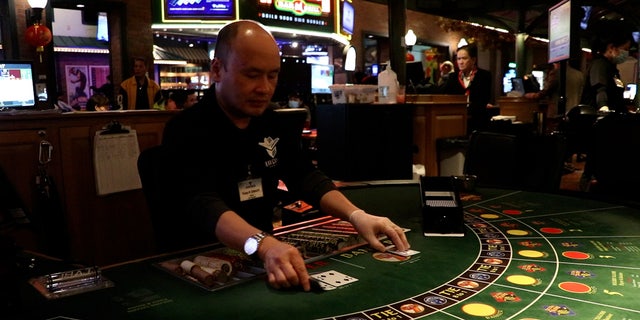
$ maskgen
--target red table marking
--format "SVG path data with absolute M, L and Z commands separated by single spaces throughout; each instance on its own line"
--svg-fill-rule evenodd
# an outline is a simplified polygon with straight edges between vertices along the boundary
M 563 229 L 558 228 L 544 227 L 546 228 L 541 228 L 540 231 L 544 233 L 551 234 L 560 234 L 564 232 Z
M 582 283 L 574 282 L 563 282 L 558 285 L 562 290 L 563 290 L 574 293 L 588 293 L 592 291 L 591 287 Z
M 508 210 L 503 210 L 504 215 L 505 214 L 512 215 L 518 215 L 522 214 L 522 211 L 513 209 L 506 209 Z
M 566 251 L 562 253 L 563 256 L 567 258 L 581 260 L 585 260 L 591 258 L 591 255 L 587 253 L 576 251 Z

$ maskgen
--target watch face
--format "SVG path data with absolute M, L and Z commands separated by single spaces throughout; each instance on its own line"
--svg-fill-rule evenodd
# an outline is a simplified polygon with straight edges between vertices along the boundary
M 247 255 L 251 255 L 255 253 L 257 250 L 258 245 L 258 241 L 253 237 L 251 237 L 247 239 L 244 245 L 244 250 Z

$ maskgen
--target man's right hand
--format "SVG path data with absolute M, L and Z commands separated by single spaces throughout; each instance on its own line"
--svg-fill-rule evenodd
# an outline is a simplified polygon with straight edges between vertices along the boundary
M 309 291 L 311 288 L 309 277 L 304 260 L 298 249 L 291 245 L 280 241 L 273 237 L 269 236 L 263 240 L 259 248 L 258 253 L 260 259 L 264 262 L 264 266 L 267 274 L 267 278 L 269 285 L 276 289 L 286 289 L 299 286 L 305 291 Z

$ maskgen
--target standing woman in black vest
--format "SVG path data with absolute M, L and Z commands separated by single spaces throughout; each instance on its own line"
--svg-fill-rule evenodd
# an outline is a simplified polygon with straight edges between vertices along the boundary
M 478 68 L 477 63 L 477 47 L 474 45 L 466 45 L 457 49 L 456 60 L 459 71 L 457 76 L 450 76 L 442 88 L 440 93 L 449 94 L 466 94 L 468 101 L 468 133 L 478 130 L 486 129 L 490 120 L 490 115 L 489 110 L 492 93 L 492 77 L 490 71 Z

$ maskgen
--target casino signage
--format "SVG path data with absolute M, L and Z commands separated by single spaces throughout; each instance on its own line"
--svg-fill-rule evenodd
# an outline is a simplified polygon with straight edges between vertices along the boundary
M 333 33 L 336 31 L 334 18 L 335 6 L 336 1 L 332 0 L 240 0 L 240 17 L 243 19 L 250 19 L 258 21 L 270 27 L 278 27 L 292 29 L 297 29 L 310 30 L 329 33 Z
M 290 12 L 297 16 L 301 16 L 308 15 L 318 16 L 322 15 L 322 5 L 312 4 L 308 4 L 307 2 L 300 0 L 294 0 L 292 1 L 288 0 L 282 0 L 278 1 L 275 1 L 275 9 L 285 12 Z
M 215 21 L 226 20 L 235 20 L 237 17 L 237 5 L 236 0 L 161 0 L 162 15 L 162 19 L 164 22 L 171 21 L 182 21 L 189 20 L 193 21 L 202 20 L 211 20 Z
M 330 38 L 347 45 L 352 35 L 355 16 L 351 0 L 154 0 L 152 29 L 166 31 L 172 29 L 188 34 L 190 30 L 200 33 L 210 29 L 215 30 L 221 28 L 224 24 L 241 19 L 247 19 L 260 22 L 274 32 L 300 34 Z

